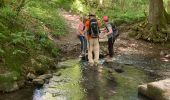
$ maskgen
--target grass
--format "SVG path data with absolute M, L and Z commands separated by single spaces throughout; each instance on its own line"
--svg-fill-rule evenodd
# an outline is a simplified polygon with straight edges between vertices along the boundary
M 67 31 L 66 27 L 66 23 L 64 19 L 59 15 L 59 11 L 58 11 L 57 7 L 54 6 L 55 2 L 55 0 L 52 2 L 53 1 L 49 2 L 35 1 L 29 2 L 29 3 L 26 8 L 25 11 L 31 15 L 31 16 L 39 21 L 41 21 L 39 22 L 43 24 L 48 28 L 49 28 L 52 34 L 56 36 L 65 34 Z M 50 5 L 47 4 L 51 3 L 50 4 Z
M 37 74 L 42 74 L 50 68 L 50 66 L 54 66 L 54 60 L 58 53 L 58 49 L 56 48 L 55 47 L 54 43 L 48 36 L 48 35 L 57 36 L 65 34 L 67 32 L 66 23 L 62 17 L 59 13 L 58 9 L 58 5 L 56 4 L 57 0 L 45 1 L 47 0 L 30 0 L 22 9 L 19 13 L 13 9 L 15 3 L 9 3 L 4 6 L 5 7 L 0 7 L 0 65 L 1 69 L 7 70 L 5 71 L 0 72 L 0 74 L 2 73 L 11 72 L 15 72 L 20 76 L 21 76 L 28 73 L 29 71 L 38 72 Z M 4 79 L 0 78 L 1 83 L 6 82 Z M 15 0 L 13 1 L 8 1 L 10 2 L 14 2 Z

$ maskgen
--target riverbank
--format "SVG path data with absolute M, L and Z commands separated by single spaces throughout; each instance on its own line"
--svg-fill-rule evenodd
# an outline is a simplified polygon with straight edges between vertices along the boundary
M 134 25 L 128 25 L 126 24 L 124 25 L 119 26 L 119 30 L 120 34 L 119 38 L 116 40 L 115 45 L 115 54 L 114 59 L 118 60 L 119 63 L 126 65 L 131 66 L 135 65 L 135 69 L 132 71 L 136 71 L 136 68 L 141 66 L 143 67 L 139 70 L 146 70 L 152 77 L 152 75 L 157 77 L 159 81 L 159 77 L 164 78 L 169 77 L 170 75 L 169 62 L 162 62 L 160 58 L 165 56 L 165 55 L 170 53 L 168 48 L 163 45 L 159 44 L 149 43 L 146 41 L 139 40 L 132 38 L 128 37 L 129 33 L 133 32 L 130 28 Z M 71 14 L 71 13 L 61 10 L 61 14 L 67 21 L 68 26 L 70 31 L 66 34 L 63 36 L 56 37 L 52 37 L 52 39 L 55 43 L 55 47 L 58 48 L 59 48 L 57 58 L 54 60 L 53 60 L 56 64 L 59 62 L 77 58 L 80 53 L 79 41 L 77 37 L 76 36 L 76 29 L 79 22 L 79 16 Z M 101 51 L 105 54 L 107 54 L 107 47 L 106 43 L 101 43 Z M 52 66 L 56 68 L 58 66 Z M 32 94 L 32 92 L 29 92 L 29 94 Z M 161 53 L 163 52 L 164 54 L 162 55 Z M 160 63 L 157 62 L 161 62 L 161 67 L 160 64 Z M 118 73 L 115 74 L 118 76 L 120 76 L 116 74 Z M 147 63 L 144 62 L 147 61 Z M 26 92 L 28 91 L 23 91 Z

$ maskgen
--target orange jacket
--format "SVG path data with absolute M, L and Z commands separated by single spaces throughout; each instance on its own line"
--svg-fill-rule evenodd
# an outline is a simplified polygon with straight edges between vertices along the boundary
M 90 24 L 90 20 L 87 20 L 85 24 L 86 30 L 86 31 L 89 30 Z M 101 25 L 100 21 L 98 19 L 97 21 L 99 28 Z M 89 35 L 87 35 L 87 39 L 90 40 L 92 37 Z

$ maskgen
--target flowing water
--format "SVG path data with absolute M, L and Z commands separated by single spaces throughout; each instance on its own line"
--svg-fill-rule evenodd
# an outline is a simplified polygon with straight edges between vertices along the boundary
M 156 68 L 164 65 L 163 63 L 159 62 L 156 59 L 148 60 L 152 58 L 145 58 L 138 56 L 127 56 L 123 56 L 123 57 L 119 55 L 115 58 L 113 63 L 105 63 L 104 60 L 100 60 L 100 66 L 96 67 L 89 67 L 86 62 L 75 60 L 69 60 L 60 64 L 63 68 L 55 72 L 53 77 L 50 81 L 49 84 L 45 84 L 40 90 L 37 89 L 34 95 L 34 100 L 150 100 L 139 95 L 137 89 L 138 85 L 153 81 L 159 79 L 163 78 L 155 75 L 152 75 L 153 70 L 149 69 L 153 67 Z M 40 95 L 37 95 L 37 91 L 39 91 L 38 94 Z
M 167 69 L 170 65 L 169 63 L 164 63 L 154 58 L 154 59 L 150 57 L 143 57 L 139 55 L 117 55 L 114 59 L 114 63 L 105 63 L 105 61 L 104 60 L 100 60 L 100 66 L 96 67 L 89 67 L 87 63 L 87 62 L 74 59 L 59 63 L 58 67 L 62 67 L 54 73 L 53 74 L 53 78 L 51 78 L 48 84 L 44 84 L 43 88 L 39 88 L 35 89 L 34 93 L 30 90 L 21 90 L 12 94 L 4 94 L 0 96 L 0 100 L 56 100 L 150 100 L 139 95 L 137 89 L 138 85 L 157 80 L 164 78 L 156 74 L 155 73 L 156 70 L 160 70 L 159 71 Z M 12 99 L 13 96 L 18 98 Z

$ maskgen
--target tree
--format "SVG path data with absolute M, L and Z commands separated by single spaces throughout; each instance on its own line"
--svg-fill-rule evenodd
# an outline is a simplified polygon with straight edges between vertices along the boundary
M 150 3 L 149 8 L 150 6 L 149 11 L 149 23 L 153 26 L 154 30 L 156 28 L 157 31 L 158 29 L 159 28 L 166 27 L 166 25 L 168 22 L 168 16 L 167 12 L 166 12 L 164 7 L 163 4 L 163 0 L 150 0 Z
M 148 37 L 149 37 L 149 41 L 150 39 L 158 42 L 159 41 L 165 41 L 170 40 L 170 31 L 168 25 L 170 22 L 170 16 L 166 11 L 164 7 L 163 0 L 150 0 L 149 11 L 149 19 L 148 17 L 149 21 L 148 19 L 149 24 L 151 24 L 151 28 L 150 30 L 151 32 Z
M 140 38 L 155 42 L 162 42 L 169 41 L 170 39 L 170 31 L 169 27 L 170 21 L 170 16 L 166 11 L 164 7 L 163 0 L 150 0 L 149 9 L 149 11 L 148 22 L 144 22 L 142 26 L 140 25 L 139 24 L 136 28 L 137 34 L 138 32 L 137 38 Z
M 0 8 L 4 6 L 4 0 L 0 0 Z

